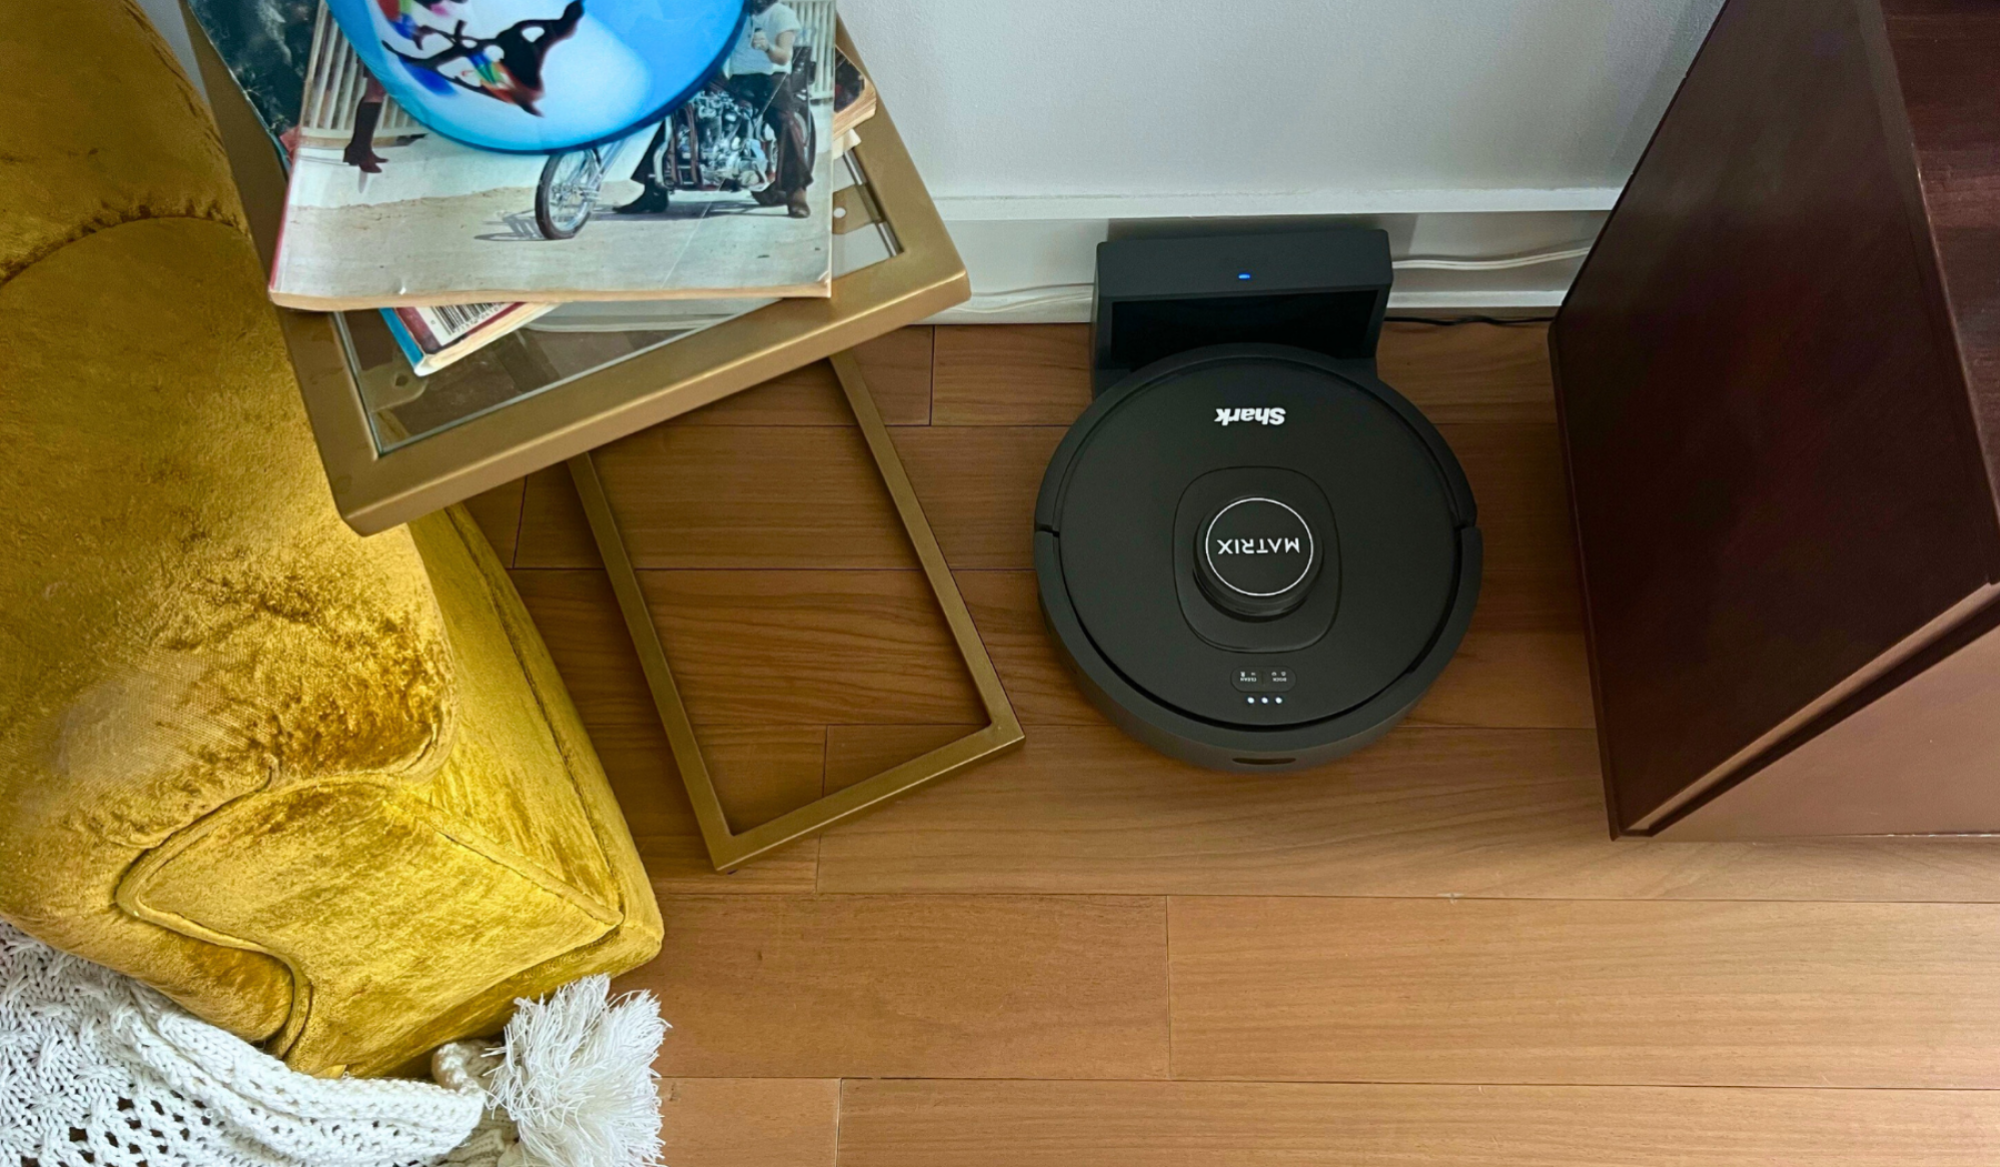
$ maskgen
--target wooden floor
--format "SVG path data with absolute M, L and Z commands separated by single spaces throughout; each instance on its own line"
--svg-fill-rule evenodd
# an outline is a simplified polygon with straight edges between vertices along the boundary
M 1464 648 L 1408 724 L 1356 758 L 1303 775 L 1219 776 L 1164 760 L 1116 733 L 1078 696 L 1042 633 L 1030 567 L 1030 508 L 1050 451 L 1087 399 L 1084 331 L 1066 325 L 906 330 L 863 349 L 863 368 L 1028 735 L 1021 751 L 725 877 L 711 873 L 567 475 L 547 471 L 476 501 L 588 724 L 658 888 L 669 931 L 663 955 L 622 983 L 656 991 L 673 1026 L 660 1065 L 672 1167 L 1155 1167 L 1887 1164 L 2000 1164 L 2000 844 L 1913 841 L 1679 845 L 1607 840 L 1548 370 L 1540 327 L 1398 325 L 1384 335 L 1383 373 L 1438 422 L 1472 479 L 1487 546 L 1485 588 Z M 978 708 L 829 372 L 818 366 L 600 451 L 600 466 L 732 817 L 747 826 L 957 735 Z

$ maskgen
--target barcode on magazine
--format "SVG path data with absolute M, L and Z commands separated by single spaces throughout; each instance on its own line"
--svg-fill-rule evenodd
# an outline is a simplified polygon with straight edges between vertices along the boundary
M 413 308 L 440 347 L 448 346 L 481 325 L 504 313 L 514 305 L 508 303 L 485 303 L 421 306 Z

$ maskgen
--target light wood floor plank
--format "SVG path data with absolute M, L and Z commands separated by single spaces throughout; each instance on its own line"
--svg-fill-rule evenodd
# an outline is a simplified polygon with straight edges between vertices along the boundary
M 879 718 L 856 709 L 833 720 L 955 722 L 957 717 L 923 715 L 939 698 L 972 700 L 939 616 L 917 573 L 857 573 L 843 581 L 833 572 L 723 573 L 722 578 L 743 579 L 761 600 L 746 598 L 742 629 L 730 629 L 732 594 L 725 588 L 705 588 L 710 600 L 658 610 L 664 635 L 669 624 L 693 626 L 676 642 L 692 653 L 714 647 L 712 666 L 670 657 L 674 666 L 708 670 L 712 698 L 724 708 L 758 708 L 757 718 L 797 724 L 810 719 L 769 708 L 786 693 L 838 697 L 819 680 L 849 661 L 863 668 L 890 660 L 919 671 L 895 683 L 921 701 Z M 1411 719 L 1417 724 L 1586 728 L 1593 724 L 1581 634 L 1574 631 L 1508 631 L 1477 615 L 1465 643 Z M 1031 571 L 959 571 L 955 577 L 981 636 L 1024 725 L 1098 725 L 1104 720 L 1083 698 L 1044 630 Z M 519 571 L 515 581 L 556 653 L 579 697 L 599 710 L 624 709 L 627 720 L 650 717 L 650 700 L 600 571 Z M 828 607 L 863 602 L 823 594 L 829 580 L 847 593 L 875 594 L 884 611 L 922 645 L 857 644 L 839 660 L 818 653 L 841 630 L 814 625 L 837 614 Z M 755 659 L 729 651 L 739 634 L 760 653 L 786 653 Z M 648 573 L 646 579 L 695 579 L 695 573 Z M 789 632 L 752 630 L 773 623 L 794 625 Z M 772 675 L 769 666 L 780 663 L 802 671 Z
M 861 360 L 1029 738 L 1024 748 L 723 877 L 712 873 L 566 472 L 558 466 L 472 502 L 500 555 L 549 569 L 513 572 L 594 739 L 663 903 L 669 932 L 661 957 L 619 983 L 658 991 L 673 1030 L 662 1058 L 669 1161 L 679 1167 L 819 1164 L 851 1166 L 1350 1167 L 1736 1167 L 1741 1164 L 1943 1167 L 2000 1162 L 2000 1092 L 1823 1088 L 1996 1085 L 1990 1035 L 2000 1031 L 2000 848 L 1976 839 L 1676 845 L 1605 837 L 1566 503 L 1541 327 L 1389 325 L 1381 349 L 1382 374 L 1440 423 L 1472 478 L 1489 552 L 1483 597 L 1463 649 L 1406 726 L 1358 756 L 1304 775 L 1217 775 L 1172 763 L 1117 733 L 1079 697 L 1043 632 L 1028 555 L 1031 508 L 1049 453 L 1089 396 L 1082 327 L 911 329 L 870 345 Z M 727 805 L 747 825 L 960 736 L 980 716 L 824 365 L 707 408 L 606 453 L 613 498 L 648 564 L 645 585 Z
M 661 900 L 668 938 L 660 958 L 618 980 L 619 989 L 652 989 L 674 1026 L 658 1064 L 663 1075 L 711 1077 L 863 1077 L 886 1076 L 1141 1078 L 1165 1076 L 1168 1040 L 1165 915 L 1162 900 L 1136 897 L 665 897 Z
M 1693 843 L 1607 838 L 1593 733 L 1582 731 L 1400 728 L 1366 751 L 1316 770 L 1292 775 L 1224 775 L 1175 764 L 1102 724 L 1092 726 L 1030 726 L 1023 748 L 828 833 L 822 841 L 820 889 L 843 892 L 1059 892 L 1628 899 L 2000 901 L 2000 848 L 1980 839 L 1809 840 L 1778 843 Z M 863 776 L 944 740 L 949 728 L 851 725 L 828 731 L 828 780 Z
M 1547 728 L 1590 728 L 1595 725 L 1581 628 L 1510 629 L 1505 615 L 1486 616 L 1484 608 L 1476 613 L 1464 643 L 1410 719 L 1419 724 Z M 962 570 L 954 575 L 1023 724 L 1100 724 L 1103 720 L 1080 693 L 1044 627 L 1034 572 L 1017 570 Z
M 595 461 L 634 564 L 640 568 L 915 568 L 917 561 L 858 429 L 820 426 L 764 427 L 702 427 L 666 425 L 647 430 L 597 450 Z M 518 566 L 526 568 L 594 567 L 600 562 L 581 517 L 566 475 L 536 475 L 530 483 Z
M 910 565 L 911 553 L 873 468 L 852 432 L 827 429 L 674 430 L 668 426 L 606 449 L 598 460 L 635 561 L 643 567 L 881 567 Z M 1582 626 L 1555 428 L 1530 422 L 1446 427 L 1480 499 L 1486 565 L 1477 617 L 1482 632 L 1579 635 Z M 922 427 L 897 430 L 895 440 L 935 534 L 955 570 L 1032 568 L 1032 510 L 1043 470 L 1062 432 L 1049 427 Z M 566 473 L 558 468 L 528 478 L 518 564 L 535 567 L 596 567 L 599 561 Z
M 603 565 L 567 467 L 560 464 L 529 474 L 524 481 L 524 499 L 516 566 L 598 568 Z M 635 501 L 620 498 L 612 503 L 621 517 L 635 507 Z M 646 509 L 642 500 L 636 504 L 640 510 Z
M 1468 324 L 1441 326 L 1392 321 L 1385 323 L 1378 351 L 1378 372 L 1382 379 L 1410 399 L 1435 424 L 1488 422 L 1555 421 L 1554 392 L 1548 354 L 1546 322 L 1509 325 Z
M 727 566 L 901 566 L 913 562 L 830 366 L 821 361 L 594 451 L 635 562 L 642 567 Z M 563 466 L 529 475 L 525 499 L 516 503 L 522 554 L 519 567 L 597 567 L 597 554 Z M 884 420 L 893 427 L 929 424 L 931 329 L 914 327 L 889 334 L 854 350 Z M 842 542 L 853 544 L 845 552 L 829 550 Z
M 840 1105 L 838 1081 L 823 1079 L 757 1079 L 663 1078 L 660 1082 L 663 1153 L 660 1161 L 679 1167 L 833 1167 L 836 1160 Z
M 973 725 L 854 725 L 829 728 L 824 770 L 824 787 L 827 792 L 836 791 L 965 736 L 979 728 Z
M 1095 725 L 1104 721 L 1082 695 L 1047 632 L 1038 602 L 1037 579 L 1031 570 L 1011 569 L 1003 570 L 960 570 L 953 573 L 961 594 L 1019 718 L 1026 725 L 1069 724 Z
M 779 850 L 726 876 L 714 871 L 664 734 L 656 723 L 597 724 L 589 732 L 655 889 L 670 892 L 725 893 L 809 892 L 814 890 L 819 839 L 808 839 Z M 825 728 L 817 727 L 707 727 L 697 731 L 711 776 L 736 831 L 761 823 L 816 799 L 822 790 Z
M 1495 423 L 1491 424 L 1447 424 L 1438 426 L 1460 461 L 1475 495 L 1484 549 L 1483 578 L 1477 613 L 1486 629 L 1497 631 L 1581 631 L 1581 602 L 1558 434 L 1552 423 Z
M 1175 1076 L 1183 1078 L 1386 1082 L 1980 1088 L 2000 1086 L 1992 1038 L 2000 1029 L 2000 906 L 1948 904 L 1818 904 L 1189 897 L 1170 901 Z
M 734 572 L 645 572 L 640 579 L 691 717 L 697 725 L 839 724 L 849 722 L 963 723 L 980 719 L 977 698 L 922 573 L 916 571 Z
M 690 717 L 698 725 L 810 725 L 860 723 L 959 724 L 981 720 L 977 698 L 922 573 L 915 571 L 751 571 L 645 571 L 640 579 Z M 577 701 L 598 722 L 649 723 L 658 719 L 608 585 L 601 571 L 517 570 L 515 580 Z
M 1484 618 L 1476 610 L 1471 628 L 1441 675 L 1407 719 L 1411 725 L 1544 728 L 1595 728 L 1586 645 L 1581 631 L 1494 629 L 1499 620 Z
M 855 424 L 828 363 L 817 362 L 679 417 L 665 424 L 701 426 L 771 425 L 850 426 Z M 915 326 L 893 332 L 852 349 L 885 422 L 892 426 L 929 424 L 931 403 L 932 329 Z
M 932 422 L 939 425 L 1069 425 L 1090 401 L 1089 327 L 1078 323 L 1007 326 L 941 326 L 936 329 Z
M 524 483 L 521 479 L 468 498 L 464 505 L 491 544 L 502 565 L 510 568 L 513 564 L 523 504 Z
M 843 1083 L 840 1167 L 1422 1167 L 1929 1167 L 1972 1167 L 2000 1161 L 2000 1096 L 1982 1092 L 1425 1086 L 1148 1082 L 851 1081 Z
M 602 572 L 515 572 L 514 578 L 541 632 L 602 763 L 650 875 L 664 889 L 698 891 L 811 891 L 816 871 L 817 840 L 781 850 L 729 877 L 717 874 L 710 863 L 634 651 Z M 791 725 L 746 727 L 704 726 L 697 731 L 719 793 L 730 812 L 758 822 L 816 798 L 823 783 L 824 727 Z
M 1394 322 L 1385 324 L 1378 353 L 1378 370 L 1383 380 L 1417 404 L 1433 422 L 1554 421 L 1554 407 L 1544 324 L 1439 326 Z M 1027 325 L 1023 326 L 950 326 L 937 328 L 934 423 L 941 425 L 1069 425 L 1090 401 L 1088 325 Z
M 1050 458 L 1065 432 L 1061 427 L 953 427 L 935 426 L 897 430 L 892 436 L 929 521 L 952 568 L 1032 568 L 1033 515 L 1036 497 Z
M 1463 464 L 1477 498 L 1486 559 L 1480 611 L 1493 629 L 1513 631 L 1580 630 L 1580 608 L 1571 549 L 1565 489 L 1554 425 L 1541 423 L 1492 423 L 1440 427 Z M 947 559 L 955 569 L 1032 568 L 1032 509 L 1049 459 L 1064 432 L 1054 427 L 930 427 L 897 430 L 894 439 Z
M 605 573 L 601 570 L 551 571 L 517 570 L 509 574 L 548 649 L 588 731 L 595 737 L 605 727 L 658 726 L 658 715 L 647 690 L 644 675 Z

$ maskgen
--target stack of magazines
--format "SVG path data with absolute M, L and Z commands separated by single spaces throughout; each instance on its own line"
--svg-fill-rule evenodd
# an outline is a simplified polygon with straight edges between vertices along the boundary
M 321 0 L 189 0 L 190 9 L 263 123 L 288 167 L 289 183 L 269 289 L 276 304 L 306 310 L 377 315 L 403 360 L 391 381 L 408 387 L 523 328 L 684 334 L 787 297 L 828 297 L 837 268 L 833 192 L 856 178 L 837 172 L 876 102 L 872 85 L 835 47 L 834 0 L 747 0 L 739 38 L 711 77 L 676 106 L 615 140 L 550 154 L 496 153 L 446 138 L 408 115 L 371 74 Z M 369 0 L 412 30 L 434 81 L 500 100 L 493 79 L 509 29 L 586 18 L 584 0 L 544 0 L 545 19 L 525 19 L 526 0 Z M 393 385 L 363 384 L 374 407 L 393 402 Z M 543 60 L 566 51 L 560 37 L 543 36 Z M 514 22 L 485 31 L 481 16 Z

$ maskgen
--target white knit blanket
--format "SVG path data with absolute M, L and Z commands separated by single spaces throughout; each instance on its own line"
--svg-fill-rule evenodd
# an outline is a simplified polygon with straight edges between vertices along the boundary
M 658 1159 L 658 1113 L 651 1064 L 664 1027 L 649 995 L 608 1003 L 606 978 L 590 978 L 567 987 L 546 1003 L 523 1002 L 502 1051 L 461 1043 L 440 1050 L 436 1065 L 445 1087 L 409 1080 L 314 1079 L 187 1013 L 156 991 L 93 963 L 53 950 L 0 921 L 0 1167 L 31 1160 L 45 1167 L 406 1167 L 453 1162 L 629 1167 Z

